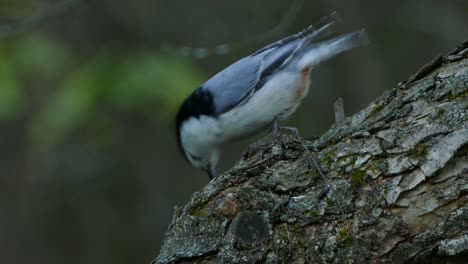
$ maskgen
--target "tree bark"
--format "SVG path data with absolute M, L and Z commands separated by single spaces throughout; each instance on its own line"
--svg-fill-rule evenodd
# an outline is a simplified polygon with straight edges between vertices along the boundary
M 163 246 L 155 263 L 468 263 L 468 110 L 468 41 L 446 56 L 439 56 L 398 87 L 387 92 L 365 109 L 337 124 L 319 138 L 302 142 L 298 136 L 284 133 L 263 139 L 252 145 L 242 158 L 233 168 L 209 183 L 202 191 L 194 194 L 186 206 L 177 209 L 165 237 Z M 311 151 L 322 168 L 323 178 L 311 163 Z

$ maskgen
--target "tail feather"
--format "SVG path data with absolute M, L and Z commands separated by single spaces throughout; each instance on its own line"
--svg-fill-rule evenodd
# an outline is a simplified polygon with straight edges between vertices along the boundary
M 304 55 L 300 57 L 297 65 L 300 70 L 308 68 L 321 62 L 329 59 L 336 55 L 351 49 L 358 47 L 367 45 L 369 42 L 366 31 L 364 29 L 359 31 L 353 32 L 339 36 L 335 38 L 310 45 L 303 51 Z
M 258 50 L 250 56 L 254 56 L 267 50 L 274 48 L 283 46 L 291 42 L 295 41 L 299 39 L 304 39 L 302 43 L 309 43 L 313 40 L 318 40 L 334 33 L 334 29 L 333 28 L 339 19 L 335 11 L 329 15 L 323 18 L 315 24 L 311 25 L 305 29 L 298 33 L 284 38 L 271 44 L 264 47 Z M 303 45 L 301 43 L 301 48 Z
M 306 50 L 307 50 L 311 42 L 327 36 L 333 33 L 334 29 L 332 28 L 335 26 L 336 22 L 335 18 L 337 14 L 333 13 L 332 14 L 322 19 L 318 24 L 309 26 L 309 27 L 297 34 L 297 35 L 301 37 L 302 39 L 300 43 L 282 64 L 280 68 L 284 67 L 289 64 L 296 58 Z M 316 26 L 319 25 L 319 27 Z
M 340 20 L 340 19 L 336 12 L 334 12 L 324 17 L 318 22 L 314 24 L 311 25 L 302 31 L 298 33 L 302 37 L 307 39 L 311 38 L 311 40 L 316 40 L 321 37 L 325 37 L 330 34 L 334 32 L 333 26 L 335 26 Z

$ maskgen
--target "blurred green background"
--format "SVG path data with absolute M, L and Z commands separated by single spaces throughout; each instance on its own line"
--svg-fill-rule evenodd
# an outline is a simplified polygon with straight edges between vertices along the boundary
M 346 115 L 351 115 L 367 105 L 384 91 L 404 80 L 439 53 L 446 53 L 468 37 L 468 2 L 464 0 L 442 1 L 353 1 L 325 0 L 211 1 L 137 0 L 129 1 L 105 0 L 0 0 L 0 262 L 5 263 L 147 263 L 158 254 L 163 235 L 171 219 L 175 205 L 181 206 L 187 202 L 193 192 L 202 188 L 208 181 L 208 177 L 185 162 L 176 145 L 173 120 L 179 105 L 190 92 L 211 76 L 236 60 L 275 40 L 296 32 L 333 11 L 338 11 L 342 21 L 338 31 L 344 32 L 365 27 L 372 45 L 342 55 L 318 67 L 312 74 L 312 85 L 309 95 L 287 124 L 298 127 L 304 137 L 322 134 L 333 122 L 333 103 L 339 96 L 344 98 Z M 254 138 L 225 146 L 219 172 L 231 167 Z

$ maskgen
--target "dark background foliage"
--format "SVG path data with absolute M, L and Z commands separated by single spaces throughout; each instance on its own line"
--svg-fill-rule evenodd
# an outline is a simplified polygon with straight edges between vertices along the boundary
M 344 98 L 346 114 L 350 115 L 367 105 L 386 89 L 392 88 L 438 54 L 449 51 L 468 36 L 467 1 L 355 1 L 333 0 L 208 1 L 138 0 L 131 1 L 97 0 L 0 0 L 0 248 L 2 263 L 147 263 L 156 255 L 175 205 L 183 205 L 193 192 L 202 188 L 209 180 L 204 173 L 189 166 L 183 159 L 176 146 L 173 119 L 179 105 L 188 94 L 205 80 L 234 61 L 279 38 L 296 32 L 333 11 L 338 11 L 342 21 L 339 27 L 340 33 L 366 27 L 372 45 L 342 55 L 318 67 L 312 74 L 312 87 L 303 104 L 287 124 L 297 126 L 305 137 L 319 135 L 333 123 L 333 103 L 339 96 Z M 232 165 L 253 138 L 224 147 L 220 172 Z

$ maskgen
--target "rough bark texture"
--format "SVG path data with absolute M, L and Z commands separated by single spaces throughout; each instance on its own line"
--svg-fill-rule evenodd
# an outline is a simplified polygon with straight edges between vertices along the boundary
M 320 138 L 304 142 L 315 156 L 325 174 L 326 181 L 309 162 L 310 157 L 296 135 L 281 134 L 272 138 L 266 138 L 252 145 L 241 160 L 230 170 L 211 182 L 201 191 L 194 194 L 186 206 L 177 209 L 167 232 L 162 249 L 155 263 L 433 263 L 467 263 L 468 255 L 468 76 L 468 41 L 445 57 L 439 56 L 404 83 L 386 93 L 365 109 L 335 125 Z M 328 181 L 329 192 L 322 193 Z

